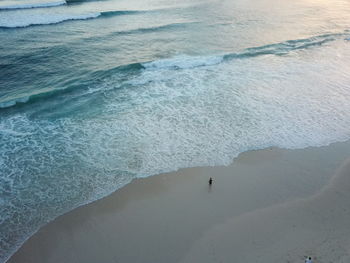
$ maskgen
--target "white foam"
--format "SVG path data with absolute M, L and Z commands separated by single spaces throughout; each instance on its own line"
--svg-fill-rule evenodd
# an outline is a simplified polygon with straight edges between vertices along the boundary
M 176 59 L 153 67 L 147 68 L 133 78 L 125 88 L 112 89 L 124 84 L 118 76 L 104 81 L 101 94 L 94 92 L 93 98 L 100 101 L 83 108 L 84 112 L 75 111 L 72 118 L 50 118 L 54 110 L 46 111 L 42 102 L 39 113 L 31 106 L 24 115 L 8 116 L 0 119 L 0 162 L 2 171 L 1 184 L 4 188 L 5 206 L 0 207 L 0 213 L 8 218 L 15 218 L 22 223 L 13 223 L 6 219 L 2 230 L 23 233 L 24 237 L 46 221 L 74 207 L 101 197 L 124 185 L 133 178 L 146 176 L 190 166 L 229 164 L 235 156 L 244 151 L 272 146 L 287 148 L 299 148 L 324 145 L 350 138 L 350 63 L 350 51 L 349 42 L 339 40 L 321 48 L 295 51 L 287 56 L 260 56 L 247 59 L 230 60 L 210 66 L 192 66 L 202 64 L 195 58 Z M 14 242 L 7 232 L 2 235 L 3 242 Z M 99 113 L 96 117 L 89 115 L 89 109 Z M 21 244 L 21 239 L 15 244 L 11 243 L 9 247 Z M 212 61 L 204 58 L 199 57 L 199 61 Z M 10 200 L 17 200 L 14 205 Z M 19 218 L 22 214 L 27 217 Z
M 37 2 L 18 4 L 12 5 L 7 5 L 1 4 L 0 6 L 0 10 L 3 9 L 3 10 L 8 9 L 23 9 L 34 8 L 51 7 L 63 5 L 67 4 L 65 0 L 59 0 L 61 1 L 47 2 Z
M 7 100 L 0 102 L 0 108 L 5 108 L 13 106 L 17 104 L 18 103 L 24 103 L 28 102 L 30 98 L 28 97 L 30 96 L 25 96 L 21 98 Z
M 159 60 L 141 64 L 146 68 L 150 70 L 151 69 L 188 69 L 196 67 L 205 66 L 210 66 L 218 64 L 222 62 L 223 60 L 223 56 L 208 56 L 204 57 L 184 56 L 177 56 L 177 57 L 166 59 Z

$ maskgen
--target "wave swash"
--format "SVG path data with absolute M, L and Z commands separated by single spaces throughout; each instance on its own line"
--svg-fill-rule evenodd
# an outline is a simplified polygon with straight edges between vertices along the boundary
M 2 102 L 3 108 L 21 102 L 23 107 L 2 109 L 4 114 L 0 121 L 0 160 L 1 174 L 0 193 L 2 200 L 0 215 L 1 233 L 0 248 L 1 262 L 8 257 L 34 232 L 41 226 L 59 215 L 81 205 L 105 196 L 136 178 L 187 167 L 209 165 L 228 165 L 240 152 L 274 146 L 289 148 L 299 148 L 322 145 L 349 139 L 350 116 L 350 92 L 347 87 L 350 82 L 350 50 L 346 34 L 330 34 L 299 40 L 288 41 L 267 46 L 246 49 L 239 53 L 208 57 L 180 57 L 126 66 L 99 73 L 104 75 L 102 83 L 84 89 L 55 94 L 49 98 L 34 100 L 30 107 L 25 107 L 32 99 L 13 99 L 14 103 Z

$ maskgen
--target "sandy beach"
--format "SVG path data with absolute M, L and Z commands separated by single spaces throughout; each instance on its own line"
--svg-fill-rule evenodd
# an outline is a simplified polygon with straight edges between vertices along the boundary
M 323 147 L 314 147 L 298 150 L 289 150 L 274 148 L 243 153 L 228 167 L 203 167 L 182 169 L 176 172 L 164 174 L 136 180 L 108 197 L 74 210 L 56 219 L 42 228 L 24 244 L 8 262 L 13 263 L 31 263 L 110 262 L 154 263 L 168 262 L 304 262 L 305 255 L 313 257 L 315 263 L 324 262 L 350 262 L 350 210 L 349 206 L 350 194 L 350 141 Z M 209 177 L 213 177 L 214 181 L 212 187 L 207 186 Z

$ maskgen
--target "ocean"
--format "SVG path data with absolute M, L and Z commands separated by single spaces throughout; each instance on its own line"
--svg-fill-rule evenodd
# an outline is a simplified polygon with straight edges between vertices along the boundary
M 69 0 L 0 0 L 0 262 L 4 262 L 39 228 L 55 218 L 77 207 L 108 195 L 136 178 L 145 177 L 186 167 L 228 165 L 241 152 L 269 147 L 298 148 L 327 145 L 333 142 L 349 140 L 350 133 L 350 1 L 346 0 L 258 0 Z

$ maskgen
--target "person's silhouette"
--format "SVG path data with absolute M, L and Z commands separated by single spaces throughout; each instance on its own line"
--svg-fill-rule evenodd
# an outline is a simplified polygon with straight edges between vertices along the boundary
M 210 177 L 209 181 L 209 185 L 212 185 L 213 181 L 214 180 Z

